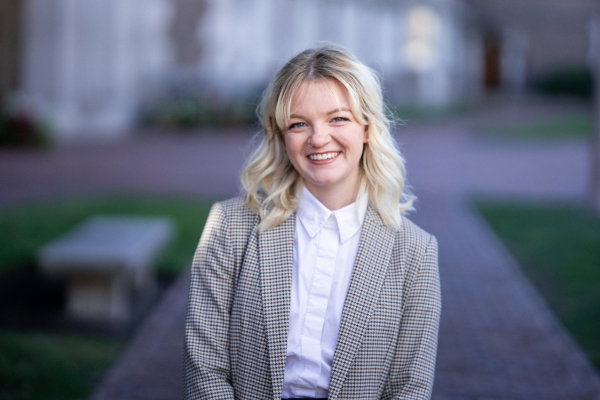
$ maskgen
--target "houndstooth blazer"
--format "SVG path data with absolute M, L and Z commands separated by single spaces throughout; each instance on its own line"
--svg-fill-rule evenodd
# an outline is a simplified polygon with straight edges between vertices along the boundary
M 260 218 L 245 206 L 241 197 L 213 205 L 194 257 L 185 335 L 184 386 L 185 399 L 281 399 L 285 364 L 291 291 L 295 213 L 277 227 L 260 232 L 256 229 Z M 437 241 L 404 217 L 400 229 L 389 229 L 370 205 L 364 221 L 356 260 L 343 311 L 329 388 L 329 399 L 428 399 L 432 390 L 441 304 L 437 261 Z

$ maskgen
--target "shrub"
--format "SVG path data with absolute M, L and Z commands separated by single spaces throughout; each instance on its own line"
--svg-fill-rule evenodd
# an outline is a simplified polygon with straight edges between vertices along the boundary
M 231 127 L 250 125 L 256 122 L 255 108 L 257 100 L 246 98 L 239 98 L 228 102 L 218 101 L 195 95 L 186 94 L 184 95 L 172 96 L 156 100 L 152 104 L 145 106 L 142 112 L 142 122 L 147 125 L 165 128 L 186 128 L 206 126 Z
M 594 91 L 594 77 L 592 71 L 587 66 L 566 66 L 555 69 L 539 79 L 534 84 L 534 88 L 545 94 L 554 95 L 572 95 L 587 98 L 592 98 Z
M 50 144 L 50 139 L 51 129 L 49 124 L 43 121 L 39 114 L 29 101 L 22 96 L 14 95 L 8 98 L 0 108 L 0 146 L 24 146 L 43 147 Z

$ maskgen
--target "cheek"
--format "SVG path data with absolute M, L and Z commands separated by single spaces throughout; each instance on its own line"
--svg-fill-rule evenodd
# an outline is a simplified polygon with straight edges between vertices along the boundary
M 292 137 L 286 137 L 284 142 L 286 151 L 290 159 L 296 158 L 300 156 L 301 155 L 302 145 L 296 138 Z
M 359 158 L 361 156 L 364 151 L 366 141 L 363 139 L 365 138 L 362 132 L 359 132 L 358 134 L 354 136 L 352 141 L 349 145 L 353 150 L 353 152 L 358 154 Z
M 303 156 L 300 154 L 301 146 L 299 148 L 298 145 L 292 140 L 286 139 L 285 142 L 285 150 L 288 158 L 294 169 L 298 170 L 298 163 L 299 157 Z

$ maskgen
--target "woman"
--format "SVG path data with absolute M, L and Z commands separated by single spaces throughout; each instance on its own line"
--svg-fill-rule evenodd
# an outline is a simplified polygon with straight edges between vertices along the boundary
M 404 163 L 389 130 L 389 123 L 384 113 L 381 88 L 376 75 L 343 49 L 330 45 L 305 51 L 290 60 L 278 73 L 266 91 L 260 110 L 264 138 L 242 173 L 245 196 L 214 204 L 194 258 L 186 330 L 185 353 L 185 392 L 188 399 L 278 399 L 282 398 L 377 399 L 426 399 L 430 397 L 435 363 L 440 306 L 436 240 L 400 214 L 412 208 L 413 197 L 403 191 L 405 178 Z

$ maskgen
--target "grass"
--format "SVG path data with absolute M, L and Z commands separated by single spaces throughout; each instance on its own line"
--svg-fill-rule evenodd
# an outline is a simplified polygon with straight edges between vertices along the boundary
M 89 338 L 76 335 L 35 333 L 0 332 L 0 399 L 37 400 L 63 400 L 87 398 L 106 370 L 116 357 L 121 347 L 118 342 L 104 339 Z
M 79 198 L 26 205 L 0 210 L 0 237 L 2 241 L 0 248 L 0 276 L 12 269 L 28 267 L 34 263 L 37 248 L 67 231 L 91 215 L 98 214 L 158 215 L 171 217 L 177 225 L 177 237 L 158 261 L 158 274 L 164 278 L 171 279 L 189 265 L 209 211 L 211 202 L 185 199 L 146 197 L 121 197 Z M 121 341 L 72 334 L 54 333 L 0 331 L 0 399 L 37 400 L 80 399 L 88 397 L 106 370 L 116 358 L 122 346 Z
M 478 129 L 485 136 L 496 139 L 502 139 L 524 141 L 562 140 L 567 139 L 588 139 L 592 137 L 594 133 L 593 113 L 589 112 L 583 112 L 575 114 L 556 118 L 549 118 L 531 121 L 484 127 Z
M 484 102 L 475 103 L 471 102 L 456 102 L 447 105 L 439 106 L 390 106 L 389 113 L 393 120 L 402 121 L 411 126 L 422 123 L 438 122 L 448 120 L 453 118 L 471 114 L 480 110 L 488 105 Z
M 177 226 L 177 236 L 175 240 L 162 255 L 157 263 L 158 275 L 164 278 L 172 278 L 189 265 L 201 233 L 210 208 L 211 202 L 185 199 L 146 197 L 105 197 L 103 198 L 71 199 L 34 205 L 22 206 L 0 210 L 0 237 L 2 241 L 0 248 L 0 274 L 14 268 L 34 263 L 37 249 L 44 244 L 67 231 L 88 217 L 95 214 L 163 215 L 172 217 Z
M 484 201 L 476 201 L 478 208 L 517 259 L 526 274 L 536 286 L 567 329 L 579 343 L 595 366 L 600 370 L 600 215 L 578 207 L 565 205 L 547 205 L 520 203 L 507 203 Z

